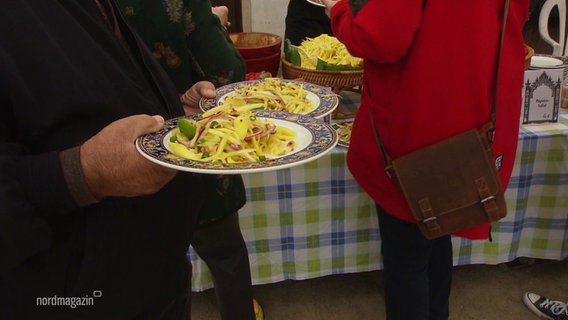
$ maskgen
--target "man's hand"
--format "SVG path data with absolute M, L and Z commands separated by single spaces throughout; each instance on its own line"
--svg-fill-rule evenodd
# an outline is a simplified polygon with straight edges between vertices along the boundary
M 134 143 L 137 137 L 144 134 L 157 131 L 163 127 L 164 120 L 161 116 L 135 115 L 115 121 L 106 127 L 82 145 L 80 149 L 80 159 L 86 183 L 93 195 L 99 199 L 111 196 L 129 197 L 152 194 L 157 192 L 175 176 L 176 171 L 155 164 L 142 157 L 137 151 Z
M 214 85 L 210 82 L 206 81 L 200 81 L 195 84 L 183 94 L 181 95 L 180 99 L 185 111 L 186 115 L 193 114 L 201 112 L 199 108 L 199 101 L 202 97 L 207 98 L 215 98 L 216 92 Z
M 212 7 L 212 13 L 216 15 L 217 15 L 220 20 L 222 26 L 229 27 L 228 24 L 228 15 L 229 11 L 227 6 L 216 6 Z
M 330 17 L 330 11 L 333 6 L 337 3 L 337 0 L 321 0 L 321 1 L 326 7 L 325 12 L 328 17 Z

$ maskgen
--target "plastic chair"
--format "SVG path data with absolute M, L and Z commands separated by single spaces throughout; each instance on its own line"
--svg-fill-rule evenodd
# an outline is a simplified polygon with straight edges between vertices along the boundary
M 566 34 L 566 6 L 567 8 L 566 0 L 547 0 L 542 6 L 539 17 L 539 32 L 542 39 L 553 47 L 552 56 L 565 56 Z M 548 27 L 549 18 L 551 14 L 552 10 L 556 5 L 558 9 L 559 27 L 559 38 L 558 42 L 551 38 Z

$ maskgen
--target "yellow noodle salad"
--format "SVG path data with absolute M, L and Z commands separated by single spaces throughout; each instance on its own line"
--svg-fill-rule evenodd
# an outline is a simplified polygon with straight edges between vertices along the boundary
M 263 161 L 292 152 L 297 144 L 295 132 L 282 126 L 277 126 L 271 121 L 257 117 L 246 107 L 233 106 L 226 104 L 209 110 L 193 119 L 183 118 L 178 119 L 178 125 L 171 133 L 169 145 L 171 151 L 177 156 L 188 159 L 206 162 L 239 163 Z
M 301 67 L 309 69 L 316 69 L 318 59 L 322 60 L 330 64 L 352 66 L 354 67 L 363 65 L 363 59 L 351 55 L 346 48 L 344 44 L 340 42 L 337 38 L 326 34 L 323 34 L 314 38 L 306 38 L 298 48 L 301 58 Z
M 266 79 L 249 83 L 242 86 L 235 87 L 234 92 L 228 94 L 221 103 L 223 105 L 229 105 L 251 109 L 257 108 L 271 110 L 282 111 L 299 114 L 307 114 L 311 112 L 316 108 L 316 104 L 308 98 L 309 91 L 305 90 L 303 85 L 288 81 L 283 81 L 278 78 L 266 78 Z
M 337 123 L 336 125 L 338 129 L 337 130 L 339 137 L 340 140 L 348 144 L 350 141 L 351 134 L 353 123 L 354 122 L 346 122 L 342 123 Z

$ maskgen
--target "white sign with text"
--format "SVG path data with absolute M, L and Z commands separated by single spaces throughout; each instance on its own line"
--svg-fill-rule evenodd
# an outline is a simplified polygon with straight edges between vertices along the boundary
M 525 71 L 523 91 L 523 101 L 522 124 L 549 122 L 557 122 L 561 98 L 563 73 L 563 69 L 539 69 L 537 70 L 529 70 Z

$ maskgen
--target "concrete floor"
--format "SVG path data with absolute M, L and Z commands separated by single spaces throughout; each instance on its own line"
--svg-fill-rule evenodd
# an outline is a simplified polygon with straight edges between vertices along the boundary
M 471 265 L 454 268 L 453 286 L 451 296 L 451 320 L 523 320 L 540 319 L 528 310 L 521 301 L 524 292 L 533 291 L 557 300 L 568 301 L 568 259 L 561 261 L 540 260 L 532 261 L 515 261 L 507 264 L 495 265 Z M 301 281 L 286 281 L 273 284 L 254 286 L 255 297 L 263 307 L 266 320 L 362 320 L 385 319 L 382 289 L 382 271 L 331 276 Z M 192 301 L 192 320 L 220 320 L 213 290 L 193 294 Z

